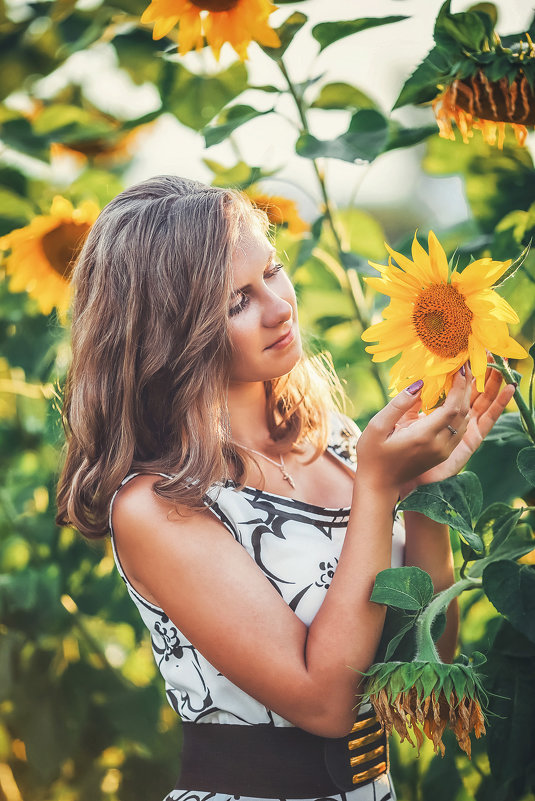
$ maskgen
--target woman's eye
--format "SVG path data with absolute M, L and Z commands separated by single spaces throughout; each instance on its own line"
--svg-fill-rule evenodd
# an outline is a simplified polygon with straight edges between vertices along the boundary
M 242 291 L 238 291 L 235 296 L 236 303 L 229 309 L 229 316 L 233 316 L 241 312 L 250 304 L 251 296 Z M 284 265 L 280 263 L 276 263 L 271 265 L 268 271 L 264 273 L 264 280 L 272 278 L 282 269 Z
M 229 316 L 233 316 L 237 314 L 247 307 L 250 301 L 250 296 L 242 292 L 237 292 L 236 298 L 238 302 L 232 306 L 229 310 Z
M 278 273 L 282 268 L 283 270 L 283 264 L 281 263 L 276 263 L 271 266 L 269 270 L 265 275 L 266 279 L 272 277 Z

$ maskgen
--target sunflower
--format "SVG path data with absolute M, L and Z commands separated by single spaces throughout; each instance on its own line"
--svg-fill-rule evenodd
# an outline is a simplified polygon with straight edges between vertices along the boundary
M 509 336 L 507 323 L 518 323 L 518 316 L 506 301 L 492 288 L 511 265 L 511 261 L 500 262 L 485 258 L 474 261 L 461 272 L 449 269 L 446 255 L 434 233 L 429 231 L 428 254 L 414 235 L 412 247 L 412 260 L 386 246 L 390 256 L 388 266 L 369 262 L 381 273 L 381 277 L 368 277 L 363 279 L 371 286 L 392 298 L 383 313 L 384 320 L 363 331 L 362 338 L 367 342 L 379 342 L 366 348 L 373 356 L 373 361 L 381 362 L 402 354 L 390 371 L 391 387 L 393 395 L 418 379 L 423 378 L 422 407 L 427 414 L 450 389 L 455 372 L 469 359 L 479 392 L 484 390 L 488 351 L 504 357 L 524 358 L 528 355 L 524 348 Z M 399 266 L 392 263 L 393 257 Z
M 300 234 L 309 229 L 309 225 L 299 216 L 298 210 L 295 201 L 289 199 L 281 196 L 272 196 L 264 194 L 258 191 L 253 187 L 249 187 L 245 191 L 256 207 L 264 211 L 267 215 L 271 223 L 277 225 L 286 225 L 290 233 L 295 234 Z
M 49 314 L 55 306 L 62 317 L 69 306 L 70 294 L 69 282 L 73 261 L 99 211 L 97 205 L 91 201 L 84 201 L 78 208 L 74 208 L 68 200 L 61 196 L 56 196 L 53 201 L 49 215 L 37 215 L 28 226 L 15 230 L 0 238 L 0 251 L 11 251 L 10 255 L 5 259 L 6 271 L 10 278 L 9 289 L 13 292 L 26 291 L 37 300 L 39 308 L 43 314 Z
M 432 741 L 435 752 L 444 755 L 445 749 L 442 739 L 446 727 L 452 729 L 462 750 L 471 758 L 471 732 L 478 738 L 486 732 L 480 698 L 485 696 L 477 668 L 485 661 L 482 655 L 475 651 L 473 665 L 463 656 L 463 663 L 447 664 L 436 661 L 390 662 L 374 664 L 366 674 L 367 682 L 364 700 L 372 702 L 377 717 L 389 737 L 394 728 L 402 740 L 406 739 L 414 746 L 410 731 L 415 735 L 418 755 L 425 736 Z
M 277 34 L 268 24 L 268 17 L 277 8 L 268 0 L 153 0 L 141 16 L 141 23 L 154 23 L 153 38 L 160 39 L 178 24 L 178 39 L 179 53 L 183 55 L 193 49 L 200 50 L 203 46 L 203 35 L 218 60 L 222 45 L 227 42 L 233 47 L 242 61 L 246 59 L 249 44 L 254 40 L 262 45 L 275 48 L 280 46 L 280 40 Z
M 481 69 L 478 74 L 466 80 L 456 80 L 434 99 L 432 104 L 441 137 L 454 140 L 455 136 L 451 124 L 453 120 L 461 134 L 464 143 L 468 143 L 474 129 L 480 130 L 485 141 L 491 145 L 497 144 L 498 148 L 502 150 L 505 137 L 506 124 L 510 124 L 520 147 L 525 144 L 528 132 L 526 124 L 531 125 L 535 124 L 535 94 L 525 75 L 519 75 L 511 83 L 506 76 L 491 82 Z

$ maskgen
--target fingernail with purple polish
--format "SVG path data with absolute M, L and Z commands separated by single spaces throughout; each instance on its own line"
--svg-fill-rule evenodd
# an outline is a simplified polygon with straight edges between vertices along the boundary
M 423 386 L 423 380 L 419 379 L 408 387 L 406 389 L 407 392 L 412 395 L 416 395 L 420 390 Z
M 466 372 L 465 365 L 463 364 L 460 369 L 460 372 L 462 376 L 465 376 Z

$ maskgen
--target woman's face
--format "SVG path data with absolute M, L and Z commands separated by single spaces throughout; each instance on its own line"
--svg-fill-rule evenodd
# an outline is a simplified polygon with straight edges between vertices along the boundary
M 265 381 L 285 375 L 293 368 L 300 358 L 302 350 L 297 314 L 296 298 L 292 284 L 277 260 L 275 251 L 260 229 L 253 225 L 245 228 L 232 260 L 232 276 L 233 294 L 229 311 L 229 330 L 233 353 L 230 378 L 231 382 L 244 382 Z

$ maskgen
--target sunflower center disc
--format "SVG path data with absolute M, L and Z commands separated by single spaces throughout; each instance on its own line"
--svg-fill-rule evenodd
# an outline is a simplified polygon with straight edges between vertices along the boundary
M 199 9 L 206 10 L 213 12 L 221 12 L 230 10 L 236 6 L 241 0 L 190 0 L 194 6 L 198 7 Z
M 415 303 L 412 319 L 417 335 L 425 346 L 433 353 L 443 358 L 449 358 L 457 356 L 460 352 L 468 349 L 468 339 L 471 329 L 472 313 L 466 304 L 464 298 L 454 286 L 447 284 L 437 284 L 429 287 L 420 293 Z
M 41 242 L 43 251 L 52 268 L 63 278 L 69 279 L 72 268 L 72 262 L 78 251 L 91 225 L 85 223 L 63 222 L 43 236 Z

